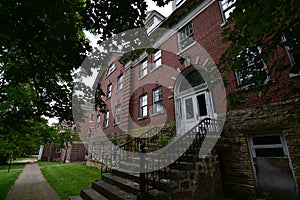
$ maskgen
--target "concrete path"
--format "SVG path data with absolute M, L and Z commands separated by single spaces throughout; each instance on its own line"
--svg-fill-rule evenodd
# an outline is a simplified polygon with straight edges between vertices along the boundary
M 38 165 L 35 163 L 31 163 L 26 165 L 24 169 L 9 192 L 6 198 L 6 200 L 60 200 L 60 198 L 56 192 L 49 184 L 43 176 Z

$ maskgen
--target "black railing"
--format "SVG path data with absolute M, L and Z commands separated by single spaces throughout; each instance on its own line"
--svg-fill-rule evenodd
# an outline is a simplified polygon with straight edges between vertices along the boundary
M 191 130 L 177 138 L 171 143 L 156 153 L 151 153 L 146 155 L 151 157 L 145 161 L 146 168 L 145 170 L 149 173 L 146 173 L 146 182 L 147 188 L 156 188 L 160 189 L 160 183 L 162 178 L 168 177 L 172 180 L 171 172 L 172 168 L 180 166 L 183 157 L 190 154 L 197 155 L 205 137 L 217 137 L 219 136 L 218 132 L 220 128 L 220 121 L 213 119 L 207 118 L 202 120 L 199 124 L 195 125 Z

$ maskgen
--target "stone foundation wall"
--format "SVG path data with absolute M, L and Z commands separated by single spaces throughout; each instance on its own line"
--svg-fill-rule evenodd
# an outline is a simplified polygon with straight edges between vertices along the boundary
M 257 195 L 257 184 L 248 141 L 249 135 L 256 136 L 262 134 L 272 134 L 277 133 L 282 135 L 286 143 L 291 163 L 291 166 L 298 188 L 300 184 L 300 135 L 299 112 L 300 108 L 299 103 L 299 98 L 292 101 L 284 103 L 276 103 L 259 107 L 250 108 L 228 112 L 225 125 L 223 131 L 221 140 L 219 142 L 218 146 L 223 184 L 224 196 L 233 197 L 239 199 L 254 199 Z

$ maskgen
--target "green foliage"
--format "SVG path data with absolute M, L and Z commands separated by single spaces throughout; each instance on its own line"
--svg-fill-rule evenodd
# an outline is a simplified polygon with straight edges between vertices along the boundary
M 162 148 L 172 141 L 173 137 L 173 136 L 166 135 L 162 135 L 157 139 L 156 144 L 158 148 Z
M 112 35 L 132 28 L 141 27 L 146 16 L 146 1 L 118 0 L 109 1 L 75 0 L 70 1 L 58 0 L 46 1 L 42 3 L 40 1 L 2 0 L 0 4 L 0 122 L 0 162 L 5 162 L 9 154 L 22 152 L 30 153 L 40 144 L 54 134 L 52 129 L 48 127 L 42 116 L 59 118 L 61 120 L 72 121 L 71 104 L 73 84 L 72 74 L 80 67 L 87 53 L 93 51 L 83 31 L 87 30 L 102 35 L 100 42 Z M 155 0 L 160 7 L 171 0 Z M 91 90 L 88 86 L 82 85 L 82 89 L 86 95 Z M 105 105 L 97 98 L 97 105 L 101 107 Z M 90 70 L 85 74 L 91 74 Z
M 290 44 L 291 41 L 283 40 L 283 35 L 287 38 L 294 38 L 293 42 L 295 47 L 292 52 L 298 57 L 300 53 L 299 40 L 300 31 L 299 33 L 300 26 L 299 13 L 298 15 L 300 2 L 299 0 L 282 0 L 278 1 L 268 0 L 248 0 L 244 1 L 236 1 L 235 6 L 237 6 L 227 21 L 222 33 L 224 43 L 228 43 L 229 47 L 221 57 L 219 64 L 223 71 L 231 73 L 244 67 L 246 60 L 250 58 L 255 62 L 262 60 L 266 62 L 271 59 L 273 63 L 268 63 L 268 74 L 272 79 L 272 85 L 279 85 L 278 79 L 280 78 L 283 72 L 299 72 L 300 69 L 299 62 L 292 66 L 287 60 L 287 57 L 282 57 L 279 53 L 279 48 Z M 250 84 L 247 88 L 247 90 L 266 90 L 267 91 L 271 89 L 271 84 L 265 84 L 266 73 L 264 76 L 253 77 Z M 291 90 L 297 86 L 290 87 L 288 82 L 284 83 L 280 82 L 280 90 L 285 92 L 285 99 L 291 96 L 287 93 L 296 94 Z M 232 107 L 240 107 L 242 100 L 238 98 L 231 97 L 235 95 L 234 91 L 228 100 Z M 258 56 L 253 56 L 250 52 L 243 51 L 247 48 L 251 48 L 254 47 L 260 47 L 262 53 Z M 293 33 L 289 32 L 293 28 Z M 239 100 L 236 104 L 235 100 Z M 264 91 L 263 94 L 268 94 Z M 243 90 L 247 92 L 244 87 Z
M 263 192 L 263 196 L 265 200 L 273 200 L 273 198 L 270 192 Z
M 4 171 L 0 172 L 0 199 L 5 199 L 5 198 L 7 194 L 11 188 L 22 171 L 12 171 L 9 173 L 6 172 L 8 171 Z
M 67 200 L 71 196 L 79 196 L 81 189 L 90 187 L 91 182 L 97 179 L 99 180 L 100 172 L 98 168 L 87 167 L 80 164 L 70 164 L 72 165 L 56 166 L 51 166 L 40 169 L 43 175 L 47 180 L 52 187 L 56 190 L 62 200 Z

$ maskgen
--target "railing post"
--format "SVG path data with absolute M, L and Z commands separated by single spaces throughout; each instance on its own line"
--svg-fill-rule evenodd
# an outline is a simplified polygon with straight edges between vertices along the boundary
M 140 140 L 139 142 L 139 146 L 140 162 L 140 192 L 137 198 L 139 200 L 145 200 L 146 198 L 146 192 L 145 171 L 145 160 L 144 153 L 146 153 L 145 148 L 145 142 L 144 140 Z

